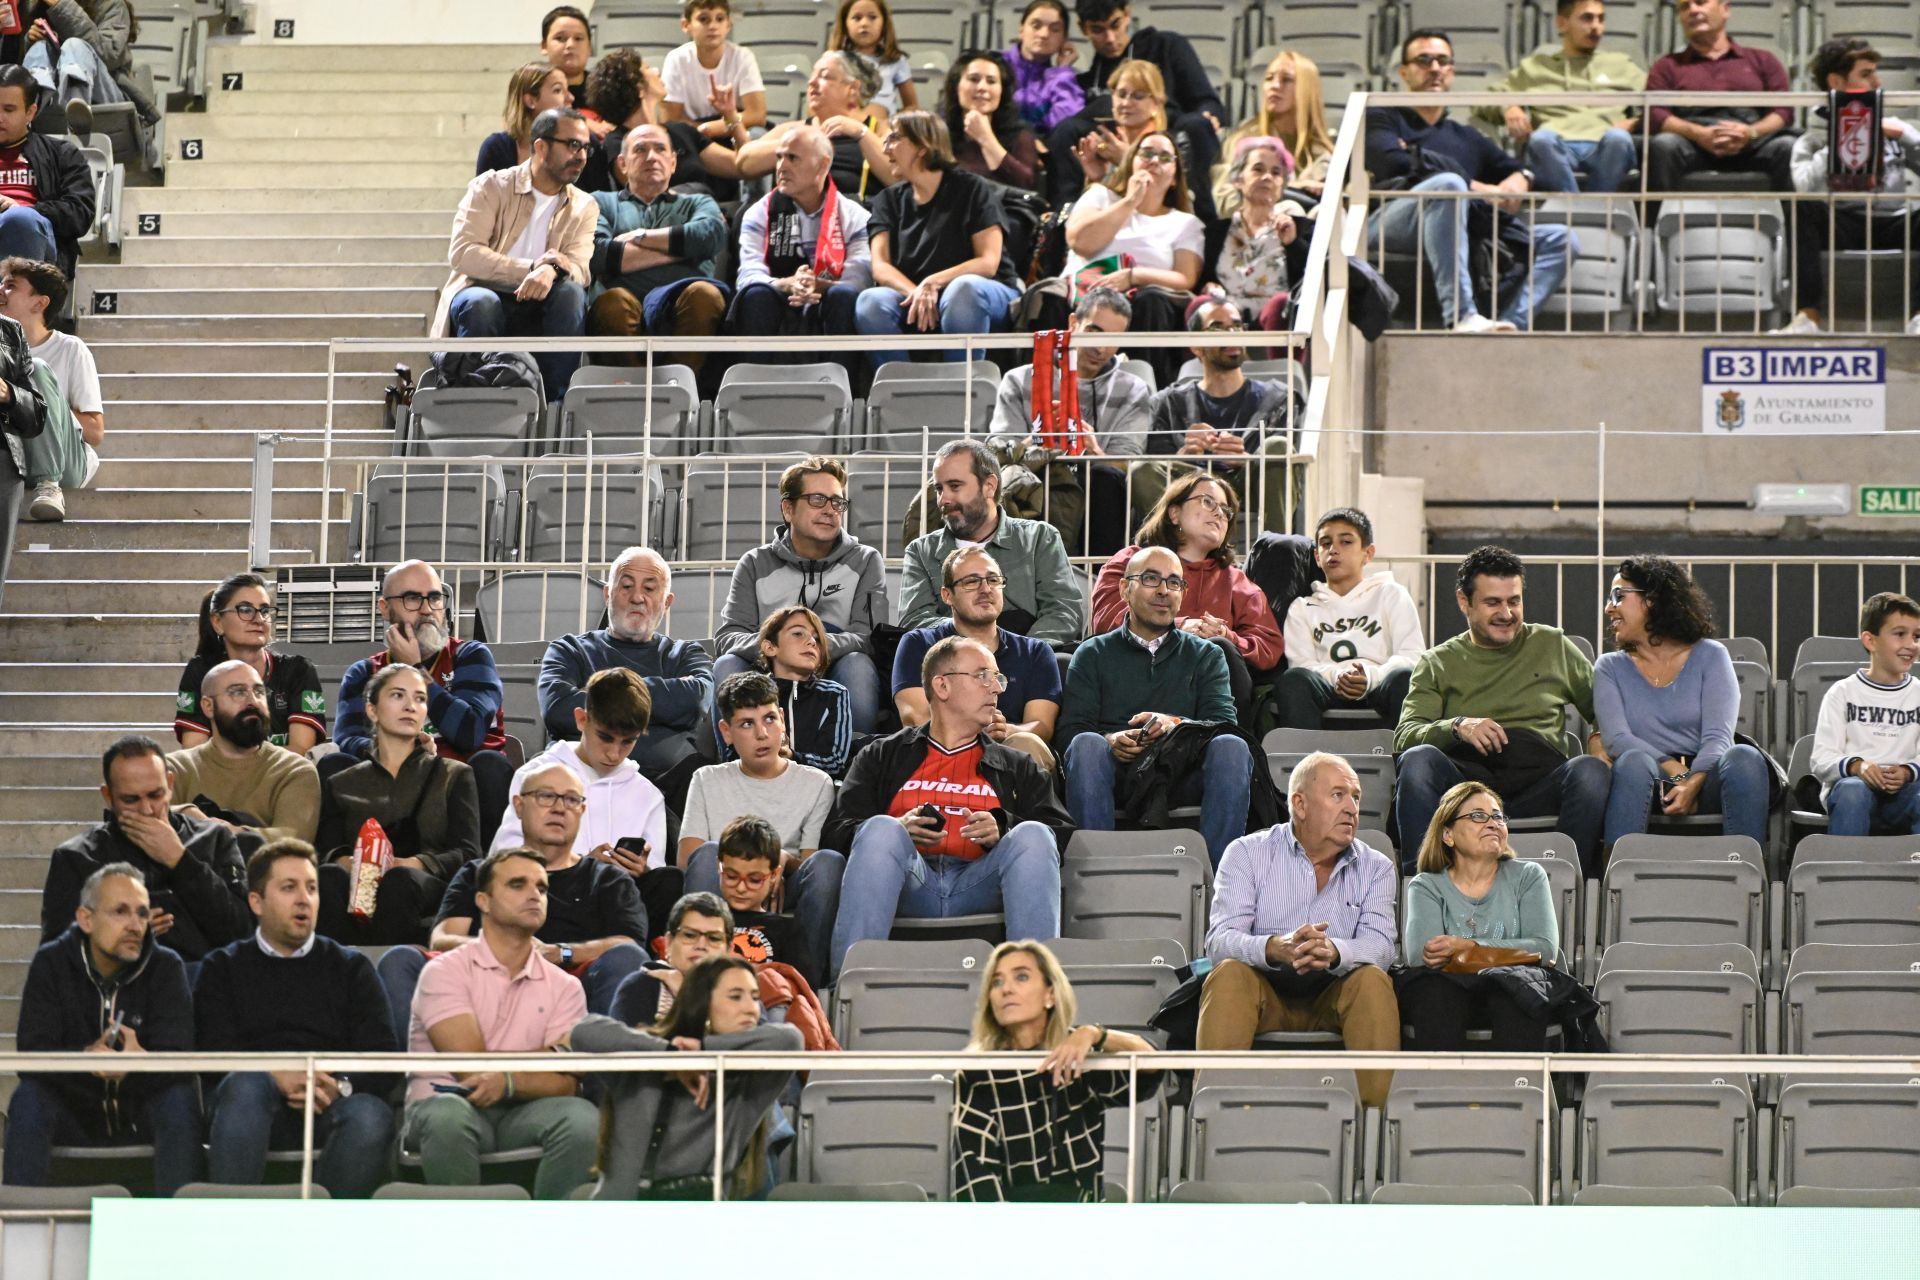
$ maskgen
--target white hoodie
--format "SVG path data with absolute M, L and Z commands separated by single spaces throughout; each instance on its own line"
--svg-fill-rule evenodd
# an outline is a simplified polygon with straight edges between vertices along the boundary
M 633 760 L 626 760 L 608 776 L 601 777 L 578 757 L 578 742 L 556 740 L 540 755 L 526 762 L 511 778 L 510 797 L 518 796 L 527 777 L 558 762 L 574 772 L 585 788 L 587 800 L 575 846 L 580 853 L 636 835 L 647 840 L 649 869 L 667 865 L 665 800 L 655 785 L 643 776 Z M 525 844 L 522 823 L 510 800 L 490 851 Z
M 1366 672 L 1370 689 L 1377 686 L 1384 675 L 1399 668 L 1412 668 L 1425 649 L 1416 608 L 1409 593 L 1386 571 L 1364 576 L 1345 596 L 1336 594 L 1326 582 L 1316 582 L 1310 594 L 1295 599 L 1288 611 L 1284 629 L 1284 650 L 1290 666 L 1305 666 L 1332 682 L 1343 669 L 1359 661 Z

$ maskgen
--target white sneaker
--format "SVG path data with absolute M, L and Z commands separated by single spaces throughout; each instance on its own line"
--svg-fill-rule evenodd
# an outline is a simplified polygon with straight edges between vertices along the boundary
M 1452 332 L 1459 334 L 1513 333 L 1517 331 L 1516 326 L 1510 322 L 1491 319 L 1476 313 L 1461 317 L 1453 326 Z
M 1906 327 L 1905 333 L 1909 336 L 1920 336 L 1920 312 L 1916 312 L 1910 319 Z
M 1818 336 L 1824 334 L 1824 330 L 1818 322 L 1804 312 L 1797 312 L 1786 325 L 1770 330 L 1771 335 L 1796 336 Z
M 30 518 L 35 521 L 54 522 L 63 520 L 65 513 L 64 495 L 58 481 L 48 480 L 36 485 L 29 511 Z

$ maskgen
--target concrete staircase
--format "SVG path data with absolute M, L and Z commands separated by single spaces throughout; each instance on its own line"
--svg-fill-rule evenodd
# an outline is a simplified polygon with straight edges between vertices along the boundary
M 0 898 L 0 1049 L 11 1048 L 21 979 L 38 939 L 39 894 L 50 849 L 100 818 L 98 755 L 121 732 L 144 731 L 171 748 L 172 691 L 194 640 L 194 611 L 206 588 L 247 567 L 253 442 L 262 431 L 286 435 L 276 452 L 273 546 L 277 560 L 314 555 L 321 500 L 321 440 L 326 421 L 327 338 L 357 336 L 414 340 L 391 354 L 342 355 L 335 389 L 336 457 L 386 451 L 378 432 L 382 389 L 397 359 L 422 367 L 425 325 L 442 282 L 451 214 L 470 176 L 478 141 L 497 124 L 507 73 L 526 58 L 521 46 L 349 47 L 216 44 L 211 72 L 244 71 L 244 91 L 211 93 L 206 112 L 171 116 L 166 186 L 127 190 L 127 240 L 119 262 L 88 258 L 78 272 L 79 328 L 100 366 L 109 434 L 93 490 L 69 494 L 65 523 L 19 525 L 0 626 Z M 352 470 L 335 473 L 332 513 L 341 516 Z M 201 139 L 203 159 L 179 159 L 183 139 Z

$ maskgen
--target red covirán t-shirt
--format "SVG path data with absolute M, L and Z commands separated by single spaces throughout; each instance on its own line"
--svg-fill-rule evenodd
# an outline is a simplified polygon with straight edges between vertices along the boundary
M 928 802 L 940 809 L 946 822 L 941 841 L 921 853 L 977 859 L 986 852 L 978 844 L 961 836 L 960 831 L 972 813 L 1000 808 L 997 792 L 979 771 L 983 750 L 978 740 L 963 749 L 950 751 L 929 739 L 927 755 L 921 764 L 894 796 L 887 813 L 899 819 Z

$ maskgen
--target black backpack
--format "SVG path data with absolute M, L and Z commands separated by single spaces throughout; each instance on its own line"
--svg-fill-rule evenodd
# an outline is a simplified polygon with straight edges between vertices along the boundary
M 417 389 L 484 387 L 504 388 L 523 387 L 532 389 L 541 403 L 545 402 L 544 380 L 539 367 L 530 354 L 510 351 L 489 352 L 458 351 L 432 353 L 430 367 L 422 372 Z

